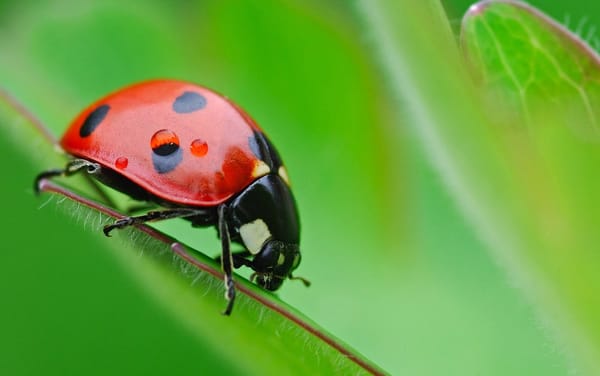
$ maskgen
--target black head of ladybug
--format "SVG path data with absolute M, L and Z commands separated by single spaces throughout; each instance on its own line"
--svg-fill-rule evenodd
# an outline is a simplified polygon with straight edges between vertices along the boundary
M 282 284 L 284 280 L 291 277 L 291 273 L 299 264 L 301 257 L 298 245 L 286 243 L 275 240 L 269 240 L 255 257 L 253 261 L 253 268 L 256 273 L 256 283 L 267 290 L 274 291 L 278 289 Z

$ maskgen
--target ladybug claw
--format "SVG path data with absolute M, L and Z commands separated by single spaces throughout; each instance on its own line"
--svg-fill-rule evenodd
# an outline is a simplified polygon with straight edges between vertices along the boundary
M 226 307 L 225 311 L 222 312 L 222 315 L 226 316 L 230 316 L 233 308 L 233 300 L 229 300 Z
M 41 185 L 43 180 L 58 176 L 60 176 L 64 174 L 64 170 L 62 169 L 51 169 L 53 170 L 48 170 L 41 173 L 37 175 L 34 181 L 34 194 L 39 195 L 41 191 Z
M 110 232 L 116 227 L 113 225 L 107 225 L 103 227 L 103 232 L 106 237 L 111 237 Z
M 141 217 L 127 217 L 116 221 L 112 224 L 104 226 L 103 231 L 105 235 L 105 236 L 110 237 L 110 232 L 115 229 L 120 229 L 136 224 L 140 223 L 144 223 L 144 220 L 140 221 L 139 218 Z

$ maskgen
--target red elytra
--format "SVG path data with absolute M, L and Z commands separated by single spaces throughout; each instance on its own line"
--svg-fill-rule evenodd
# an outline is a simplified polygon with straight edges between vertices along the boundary
M 171 80 L 154 80 L 140 83 L 120 90 L 101 99 L 84 110 L 71 124 L 59 143 L 69 154 L 99 163 L 111 169 L 116 169 L 125 177 L 159 198 L 182 205 L 197 206 L 214 206 L 223 203 L 266 172 L 259 168 L 260 161 L 251 148 L 254 132 L 262 132 L 249 115 L 224 97 L 206 88 L 190 83 Z

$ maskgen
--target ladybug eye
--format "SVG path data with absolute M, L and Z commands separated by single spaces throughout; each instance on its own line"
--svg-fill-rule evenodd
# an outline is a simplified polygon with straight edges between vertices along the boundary
M 160 156 L 166 156 L 175 153 L 179 148 L 179 140 L 176 134 L 169 130 L 164 129 L 157 132 L 152 136 L 151 141 L 151 147 L 154 153 Z

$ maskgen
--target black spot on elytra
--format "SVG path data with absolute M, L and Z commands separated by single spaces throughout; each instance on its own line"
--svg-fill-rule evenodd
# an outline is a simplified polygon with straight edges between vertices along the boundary
M 196 92 L 186 91 L 181 95 L 176 98 L 172 106 L 174 111 L 178 113 L 190 113 L 202 109 L 206 106 L 207 102 L 206 98 L 202 95 Z
M 89 114 L 81 126 L 79 132 L 80 136 L 83 138 L 90 136 L 105 118 L 111 106 L 105 104 L 98 107 L 93 111 Z
M 178 146 L 174 151 L 166 155 L 160 155 L 155 152 L 152 153 L 152 157 L 153 165 L 156 171 L 160 174 L 167 173 L 174 170 L 181 162 L 183 158 L 183 152 Z

